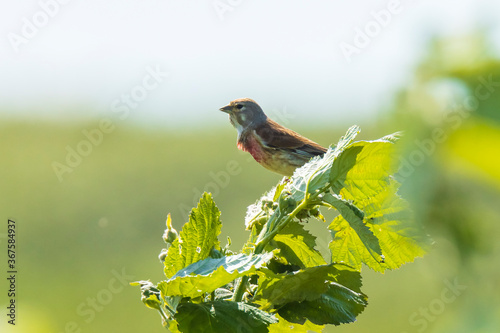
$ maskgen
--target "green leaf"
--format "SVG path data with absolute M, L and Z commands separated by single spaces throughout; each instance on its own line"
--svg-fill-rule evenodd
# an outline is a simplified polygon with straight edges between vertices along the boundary
M 280 252 L 277 256 L 285 258 L 288 263 L 299 266 L 301 268 L 311 267 L 325 265 L 326 262 L 320 253 L 315 249 L 316 243 L 316 238 L 303 228 L 305 227 L 298 222 L 292 221 L 278 234 L 275 236 L 273 241 L 268 245 L 267 250 L 270 251 L 274 248 L 279 248 Z
M 313 193 L 317 190 L 324 187 L 329 183 L 331 168 L 335 160 L 344 149 L 352 142 L 359 132 L 360 130 L 358 126 L 352 126 L 347 132 L 345 136 L 340 139 L 336 146 L 331 146 L 325 154 L 324 156 L 317 156 L 300 168 L 296 169 L 292 177 L 289 185 L 284 188 L 292 193 L 292 197 L 298 202 L 304 199 L 307 186 L 309 182 L 309 193 Z
M 337 283 L 346 287 L 360 294 L 364 295 L 361 291 L 362 281 L 360 272 L 355 269 L 354 268 L 344 264 L 336 263 L 338 264 L 331 264 L 336 269 L 329 272 L 328 280 Z
M 332 264 L 308 268 L 299 271 L 292 274 L 276 274 L 268 270 L 264 270 L 259 273 L 260 278 L 258 291 L 254 297 L 254 302 L 260 305 L 263 310 L 278 309 L 289 303 L 300 303 L 306 301 L 315 301 L 323 297 L 331 288 L 342 289 L 343 294 L 338 300 L 339 303 L 348 302 L 352 300 L 364 300 L 365 296 L 361 293 L 350 289 L 338 283 L 339 280 L 343 280 L 347 277 L 354 280 L 359 280 L 353 285 L 359 289 L 360 282 L 360 275 L 355 276 L 352 272 L 343 265 Z M 360 301 L 363 305 L 365 301 Z M 344 269 L 347 275 L 344 275 Z
M 278 314 L 290 322 L 299 324 L 303 324 L 308 320 L 317 325 L 331 324 L 338 325 L 355 321 L 357 316 L 363 311 L 367 304 L 365 295 L 355 293 L 351 290 L 337 283 L 331 283 L 328 288 L 327 292 L 323 294 L 318 298 L 310 301 L 308 300 L 301 302 L 294 302 L 286 304 L 278 310 Z
M 339 194 L 345 199 L 350 200 L 358 200 L 369 198 L 374 195 L 383 190 L 388 186 L 391 175 L 397 172 L 394 144 L 387 137 L 382 139 L 374 141 L 365 141 L 355 142 L 343 151 L 332 166 L 330 176 L 331 187 L 334 193 Z
M 197 208 L 193 208 L 189 217 L 189 221 L 183 227 L 179 235 L 168 249 L 167 256 L 164 263 L 165 267 L 164 271 L 167 278 L 170 278 L 180 270 L 193 263 L 208 257 L 212 248 L 220 249 L 220 244 L 217 238 L 221 231 L 220 212 L 212 198 L 211 194 L 204 193 L 198 204 Z
M 179 333 L 182 331 L 179 331 L 178 326 L 178 324 L 176 320 L 171 319 L 171 320 L 164 321 L 163 324 L 164 327 L 167 328 L 170 333 Z
M 326 292 L 328 285 L 326 281 L 329 273 L 333 268 L 329 265 L 323 265 L 325 266 L 307 268 L 294 274 L 276 274 L 270 271 L 263 271 L 260 273 L 259 288 L 253 299 L 255 303 L 260 305 L 262 309 L 268 311 L 290 302 L 317 299 L 322 293 Z
M 375 268 L 385 268 L 394 269 L 399 267 L 406 262 L 411 262 L 417 257 L 423 256 L 430 240 L 420 227 L 414 221 L 412 212 L 410 211 L 408 203 L 396 194 L 400 184 L 396 180 L 392 180 L 390 186 L 384 191 L 363 203 L 363 208 L 366 214 L 366 222 L 379 241 L 385 261 Z
M 275 315 L 278 320 L 278 323 L 272 324 L 269 327 L 269 333 L 277 333 L 290 332 L 301 333 L 318 332 L 322 332 L 324 328 L 324 325 L 316 325 L 307 320 L 304 324 L 300 325 L 286 321 L 286 320 L 278 315 Z
M 354 321 L 357 315 L 362 312 L 367 303 L 365 295 L 359 291 L 361 284 L 361 276 L 351 268 L 341 264 L 331 264 L 301 270 L 293 274 L 275 274 L 267 270 L 259 272 L 260 279 L 259 288 L 254 298 L 255 303 L 261 305 L 262 310 L 276 310 L 286 321 L 303 325 L 308 320 L 317 325 L 346 323 Z
M 400 267 L 404 263 L 412 261 L 425 253 L 425 235 L 414 222 L 407 203 L 397 193 L 399 185 L 391 175 L 398 170 L 395 162 L 393 142 L 396 136 L 389 136 L 376 141 L 366 141 L 353 143 L 340 155 L 333 165 L 330 177 L 331 187 L 334 195 L 325 195 L 323 200 L 338 209 L 341 215 L 335 218 L 328 228 L 332 231 L 333 239 L 329 246 L 332 254 L 332 262 L 343 262 L 360 270 L 362 263 L 379 272 Z
M 158 288 L 162 291 L 162 295 L 169 296 L 197 297 L 215 290 L 242 276 L 253 274 L 273 257 L 273 252 L 256 255 L 252 255 L 240 254 L 217 259 L 209 258 L 192 264 L 180 271 L 167 281 L 163 281 L 158 284 Z
M 210 333 L 233 332 L 249 332 L 262 333 L 269 332 L 268 326 L 273 323 L 277 323 L 278 320 L 272 315 L 246 303 L 225 301 L 215 301 L 201 304 L 183 303 L 178 307 L 178 311 L 175 317 L 178 323 L 179 330 L 185 333 Z
M 344 262 L 355 267 L 360 268 L 361 262 L 373 264 L 383 261 L 382 251 L 380 247 L 378 239 L 364 222 L 364 213 L 358 207 L 336 195 L 326 193 L 321 199 L 338 210 L 341 215 L 336 218 L 329 228 L 335 231 L 334 241 L 336 237 L 343 236 L 344 244 L 340 241 L 335 244 L 335 242 L 330 243 L 331 254 L 335 253 L 335 261 L 332 254 L 332 261 L 337 262 Z M 334 223 L 342 224 L 342 230 L 350 231 L 344 235 L 337 233 Z M 341 257 L 339 251 L 346 250 L 346 255 L 353 258 L 347 261 L 343 258 L 339 260 Z M 334 245 L 341 248 L 331 249 Z

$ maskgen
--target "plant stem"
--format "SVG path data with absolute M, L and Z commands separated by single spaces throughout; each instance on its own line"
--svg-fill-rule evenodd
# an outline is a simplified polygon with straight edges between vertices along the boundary
M 301 202 L 292 212 L 286 215 L 286 217 L 279 215 L 276 222 L 272 221 L 276 227 L 272 231 L 266 230 L 264 235 L 261 240 L 260 234 L 257 239 L 257 243 L 253 253 L 258 254 L 262 253 L 266 245 L 302 210 L 307 207 L 311 199 L 315 199 L 323 191 L 329 187 L 329 181 L 325 187 L 316 191 L 312 196 L 309 192 L 309 185 L 312 178 L 317 173 L 317 169 L 309 178 L 306 185 L 306 189 L 303 200 Z M 241 302 L 244 293 L 246 289 L 246 284 L 248 283 L 249 277 L 247 276 L 243 276 L 235 287 L 235 291 L 232 300 L 236 302 Z M 275 215 L 273 215 L 266 224 L 267 227 Z M 283 219 L 284 217 L 284 221 L 280 221 Z
M 241 302 L 244 293 L 246 289 L 246 284 L 248 283 L 249 277 L 247 276 L 243 276 L 239 281 L 236 287 L 235 286 L 235 291 L 233 295 L 232 301 L 237 302 Z
M 171 316 L 175 315 L 175 311 L 171 310 L 173 309 L 171 308 L 166 304 L 165 303 L 165 308 L 167 309 L 170 314 L 170 316 Z M 160 312 L 165 316 L 165 311 L 164 313 L 163 309 L 160 308 Z
M 299 205 L 290 213 L 285 217 L 284 221 L 278 220 L 276 224 L 276 228 L 265 235 L 257 244 L 254 253 L 258 254 L 262 253 L 266 245 L 297 215 L 297 213 L 303 209 L 307 206 L 308 202 L 307 198 L 304 198 L 300 205 Z
M 165 322 L 168 322 L 168 319 L 162 308 L 160 308 L 162 307 L 158 308 L 158 312 L 159 311 L 161 316 Z
M 301 204 L 297 206 L 294 210 L 285 217 L 284 221 L 279 221 L 284 217 L 280 217 L 276 223 L 277 227 L 273 230 L 268 233 L 258 242 L 254 251 L 254 254 L 258 254 L 262 253 L 266 245 L 296 216 L 298 212 L 307 207 L 309 196 L 306 194 L 305 198 L 302 200 Z M 243 276 L 235 288 L 235 292 L 232 300 L 236 302 L 240 302 L 246 289 L 246 284 L 248 283 L 249 277 L 247 276 Z

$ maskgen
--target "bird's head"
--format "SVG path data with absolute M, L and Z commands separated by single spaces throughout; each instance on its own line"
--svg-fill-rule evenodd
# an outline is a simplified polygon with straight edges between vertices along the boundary
M 219 109 L 229 114 L 229 118 L 231 123 L 238 131 L 240 133 L 247 128 L 256 126 L 266 121 L 267 117 L 264 113 L 260 106 L 253 100 L 249 98 L 240 98 L 232 101 L 227 105 Z

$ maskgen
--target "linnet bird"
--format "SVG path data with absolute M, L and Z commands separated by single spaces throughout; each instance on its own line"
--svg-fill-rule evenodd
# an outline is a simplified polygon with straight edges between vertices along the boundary
M 253 100 L 249 98 L 240 98 L 232 101 L 227 105 L 219 110 L 229 114 L 229 120 L 238 132 L 237 145 L 239 149 L 250 153 L 256 161 L 266 168 L 272 171 L 285 176 L 291 176 L 295 169 L 303 165 L 315 156 L 322 155 L 327 151 L 327 149 L 305 137 L 289 129 L 284 127 L 267 117 L 260 106 Z

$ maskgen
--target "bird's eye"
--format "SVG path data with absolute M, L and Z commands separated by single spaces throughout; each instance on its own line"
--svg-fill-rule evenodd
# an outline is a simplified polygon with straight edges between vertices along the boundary
M 241 104 L 237 104 L 236 107 L 237 109 L 241 110 L 243 107 L 243 105 Z

